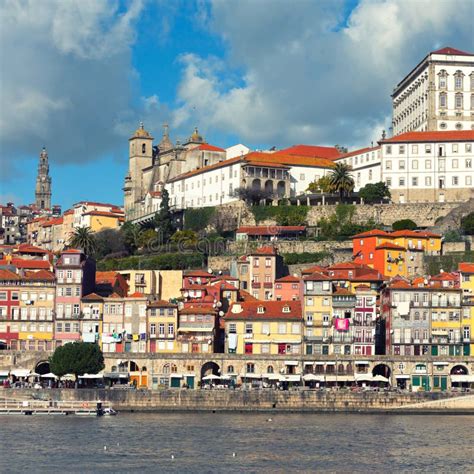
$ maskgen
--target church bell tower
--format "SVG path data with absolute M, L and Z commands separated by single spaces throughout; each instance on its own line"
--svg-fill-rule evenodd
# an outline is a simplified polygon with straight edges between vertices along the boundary
M 40 154 L 40 155 L 38 168 L 38 172 L 36 180 L 35 197 L 35 203 L 37 208 L 41 210 L 51 210 L 51 186 L 52 182 L 49 173 L 48 155 L 44 146 Z

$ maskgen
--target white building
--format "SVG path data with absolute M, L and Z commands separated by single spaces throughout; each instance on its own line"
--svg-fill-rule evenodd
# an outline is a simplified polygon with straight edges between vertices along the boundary
M 411 131 L 463 130 L 474 129 L 474 55 L 449 47 L 431 52 L 395 87 L 392 95 L 393 113 L 392 123 L 394 135 Z
M 73 228 L 88 227 L 93 227 L 92 222 L 92 218 L 96 216 L 108 218 L 123 218 L 124 214 L 123 209 L 113 204 L 86 201 L 82 201 L 73 205 L 72 209 L 74 214 L 73 223 Z
M 230 159 L 235 157 L 239 157 L 247 154 L 250 152 L 250 148 L 242 144 L 239 144 L 226 148 L 226 159 Z
M 405 133 L 379 142 L 382 150 L 382 162 L 381 177 L 390 189 L 393 202 L 431 202 L 464 201 L 474 196 L 473 182 L 474 182 L 473 154 L 474 130 L 463 131 L 415 132 Z
M 373 184 L 381 181 L 381 149 L 380 145 L 375 147 L 369 147 L 352 151 L 344 154 L 334 160 L 335 163 L 344 163 L 351 166 L 355 185 L 354 191 L 358 192 L 361 188 L 370 183 Z

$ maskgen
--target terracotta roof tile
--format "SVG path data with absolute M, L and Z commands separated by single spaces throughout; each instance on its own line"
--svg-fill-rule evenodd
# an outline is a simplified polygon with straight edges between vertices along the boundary
M 294 145 L 288 148 L 280 150 L 273 154 L 282 154 L 303 156 L 307 157 L 320 158 L 333 159 L 341 155 L 340 151 L 335 147 L 318 146 L 308 145 Z
M 385 242 L 375 247 L 378 251 L 380 249 L 395 250 L 401 250 L 406 251 L 406 248 L 402 246 L 400 246 L 390 242 Z
M 467 56 L 471 56 L 474 54 L 466 52 L 450 47 L 445 47 L 431 52 L 431 54 L 441 54 L 450 55 Z
M 474 130 L 462 130 L 460 131 L 455 130 L 451 131 L 434 131 L 412 132 L 407 132 L 381 141 L 378 143 L 400 143 L 423 142 L 434 142 L 467 141 L 474 141 Z
M 227 320 L 261 320 L 274 319 L 289 320 L 302 320 L 302 311 L 301 302 L 297 301 L 242 301 L 232 305 L 224 317 Z M 259 307 L 263 307 L 263 312 L 261 313 L 257 311 Z M 285 308 L 289 308 L 289 312 L 282 311 Z M 241 308 L 241 312 L 234 312 L 240 308 Z
M 193 148 L 189 151 L 194 150 L 208 151 L 221 152 L 225 152 L 225 149 L 209 144 L 205 143 L 207 144 L 202 144 L 197 146 Z
M 275 280 L 275 283 L 299 283 L 301 282 L 301 278 L 299 278 L 293 275 L 289 275 Z
M 0 269 L 0 280 L 5 281 L 15 281 L 20 280 L 20 277 L 15 273 L 9 270 L 5 269 Z
M 459 271 L 465 273 L 474 273 L 474 263 L 462 262 L 460 264 L 459 262 L 458 269 Z

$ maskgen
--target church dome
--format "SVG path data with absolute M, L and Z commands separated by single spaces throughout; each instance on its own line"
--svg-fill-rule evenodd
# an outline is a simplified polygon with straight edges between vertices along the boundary
M 195 127 L 194 131 L 189 140 L 191 142 L 204 142 L 203 137 L 199 134 L 198 129 L 199 128 Z
M 146 138 L 151 139 L 153 138 L 148 131 L 145 130 L 143 122 L 140 122 L 139 128 L 135 131 L 131 138 Z

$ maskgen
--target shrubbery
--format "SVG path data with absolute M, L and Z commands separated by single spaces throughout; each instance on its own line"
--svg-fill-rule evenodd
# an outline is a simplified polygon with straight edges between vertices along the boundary
M 203 207 L 205 208 L 193 209 L 186 209 L 184 215 L 184 230 L 191 230 L 196 232 L 204 230 L 211 222 L 211 221 L 214 216 L 216 211 L 216 207 Z
M 284 226 L 293 225 L 305 225 L 309 208 L 308 206 L 301 206 L 281 205 L 279 206 L 253 206 L 250 208 L 255 218 L 257 224 L 262 221 L 267 220 L 274 220 L 279 225 Z
M 404 219 L 393 222 L 392 227 L 393 231 L 408 230 L 414 230 L 417 228 L 417 224 L 412 220 L 410 219 Z
M 315 263 L 319 262 L 331 254 L 328 252 L 317 252 L 313 253 L 307 252 L 301 253 L 287 253 L 283 254 L 284 262 L 286 265 L 290 265 L 310 263 Z
M 101 271 L 138 269 L 149 270 L 179 270 L 193 268 L 198 268 L 202 266 L 204 262 L 204 256 L 199 253 L 166 253 L 150 256 L 133 256 L 117 259 L 113 258 L 97 262 L 97 270 Z

